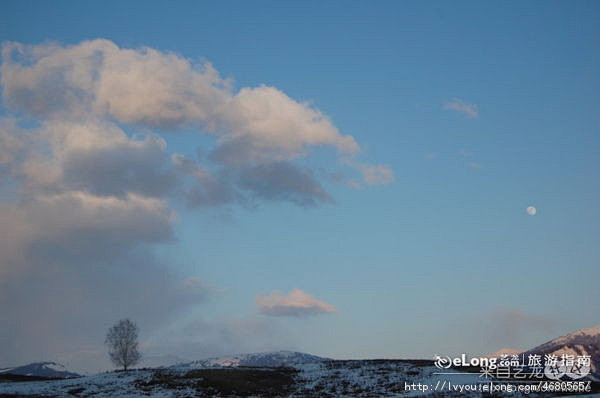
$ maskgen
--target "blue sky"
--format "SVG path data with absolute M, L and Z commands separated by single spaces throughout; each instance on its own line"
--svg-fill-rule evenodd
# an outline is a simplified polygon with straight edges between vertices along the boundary
M 177 213 L 173 241 L 150 246 L 158 262 L 183 275 L 196 275 L 214 291 L 173 324 L 177 325 L 197 316 L 203 320 L 252 319 L 278 331 L 272 348 L 290 348 L 333 357 L 430 357 L 434 354 L 488 353 L 505 346 L 527 348 L 570 331 L 600 323 L 599 265 L 600 97 L 600 4 L 590 1 L 476 2 L 217 2 L 50 2 L 6 1 L 0 7 L 0 40 L 35 45 L 53 41 L 67 46 L 102 37 L 123 48 L 148 47 L 198 62 L 208 60 L 224 77 L 233 79 L 235 89 L 264 85 L 276 87 L 296 101 L 307 102 L 328 116 L 341 134 L 351 136 L 361 145 L 360 161 L 388 166 L 396 176 L 392 183 L 355 189 L 323 178 L 322 183 L 335 202 L 307 208 L 283 202 L 263 201 L 255 209 L 236 205 L 194 210 L 175 200 L 169 204 Z M 258 313 L 254 297 L 297 288 L 336 308 L 336 312 L 304 317 L 271 317 Z M 210 149 L 215 143 L 189 126 L 182 131 L 159 132 L 171 151 L 194 157 L 198 145 Z M 319 149 L 300 161 L 316 170 L 336 171 L 341 167 L 330 149 Z M 474 105 L 474 115 L 444 107 L 451 102 Z M 538 208 L 535 217 L 526 214 L 527 205 Z M 13 114 L 4 104 L 3 114 Z M 132 134 L 137 128 L 124 126 Z

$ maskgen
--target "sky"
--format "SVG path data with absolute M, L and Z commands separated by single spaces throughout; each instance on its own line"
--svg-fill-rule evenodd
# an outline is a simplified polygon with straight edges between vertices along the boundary
M 175 355 L 186 359 L 249 352 L 289 349 L 336 358 L 431 358 L 435 355 L 487 354 L 504 347 L 527 349 L 560 335 L 600 323 L 600 223 L 600 3 L 591 1 L 480 2 L 476 1 L 186 2 L 54 2 L 4 1 L 0 4 L 1 77 L 0 136 L 0 361 L 0 367 L 44 360 L 58 361 L 73 369 L 95 371 L 110 368 L 103 340 L 110 325 L 127 316 L 139 324 L 142 351 L 147 356 Z

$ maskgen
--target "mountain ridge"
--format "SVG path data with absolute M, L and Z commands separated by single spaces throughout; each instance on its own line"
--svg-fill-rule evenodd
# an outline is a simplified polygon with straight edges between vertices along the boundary
M 80 377 L 81 375 L 77 373 L 69 371 L 61 364 L 55 362 L 47 361 L 45 362 L 36 362 L 20 366 L 5 368 L 0 369 L 0 374 L 7 375 L 12 375 L 33 376 L 49 378 L 69 378 Z
M 539 355 L 556 355 L 560 361 L 560 355 L 573 355 L 577 356 L 588 355 L 590 358 L 590 375 L 593 380 L 600 381 L 600 325 L 589 328 L 584 328 L 556 338 L 533 348 L 522 352 L 522 355 L 538 354 Z
M 274 351 L 243 354 L 238 354 L 230 356 L 215 357 L 192 361 L 187 363 L 178 364 L 171 367 L 203 368 L 214 367 L 241 367 L 245 366 L 266 367 L 270 367 L 287 366 L 331 360 L 331 358 L 322 357 L 306 353 L 293 351 L 281 350 L 279 351 Z

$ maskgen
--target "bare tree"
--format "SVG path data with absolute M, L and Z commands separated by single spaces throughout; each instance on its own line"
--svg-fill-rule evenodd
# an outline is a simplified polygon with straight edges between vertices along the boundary
M 110 359 L 116 366 L 123 367 L 124 372 L 126 370 L 140 361 L 141 355 L 138 349 L 138 328 L 135 323 L 128 319 L 122 319 L 109 329 L 104 343 L 108 346 Z

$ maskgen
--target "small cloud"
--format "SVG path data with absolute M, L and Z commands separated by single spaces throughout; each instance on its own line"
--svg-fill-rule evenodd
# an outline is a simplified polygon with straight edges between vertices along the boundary
M 351 165 L 356 168 L 360 172 L 362 176 L 362 180 L 369 185 L 386 185 L 391 183 L 395 180 L 395 176 L 393 170 L 386 165 L 372 165 L 357 163 Z
M 459 98 L 453 98 L 452 100 L 448 101 L 443 105 L 443 109 L 456 111 L 465 114 L 467 117 L 474 118 L 478 116 L 478 109 L 477 111 L 478 106 L 475 104 L 470 104 L 466 102 Z
M 474 169 L 480 169 L 486 167 L 482 164 L 472 162 L 468 164 L 468 167 Z
M 294 289 L 287 295 L 280 291 L 275 291 L 268 295 L 260 295 L 256 297 L 256 302 L 259 307 L 260 314 L 272 316 L 280 316 L 303 317 L 315 315 L 322 313 L 329 313 L 338 311 L 335 307 L 310 295 L 299 289 Z
M 458 154 L 459 156 L 467 158 L 467 157 L 471 157 L 473 154 L 472 152 L 464 151 L 466 150 L 462 150 L 458 152 Z
M 425 159 L 429 160 L 433 160 L 437 158 L 438 155 L 435 153 L 430 152 L 425 154 Z
M 374 165 L 357 162 L 350 158 L 342 159 L 342 163 L 356 170 L 361 178 L 346 180 L 344 178 L 343 185 L 356 189 L 360 189 L 363 188 L 364 184 L 369 185 L 388 185 L 395 181 L 395 175 L 393 170 L 387 165 Z

